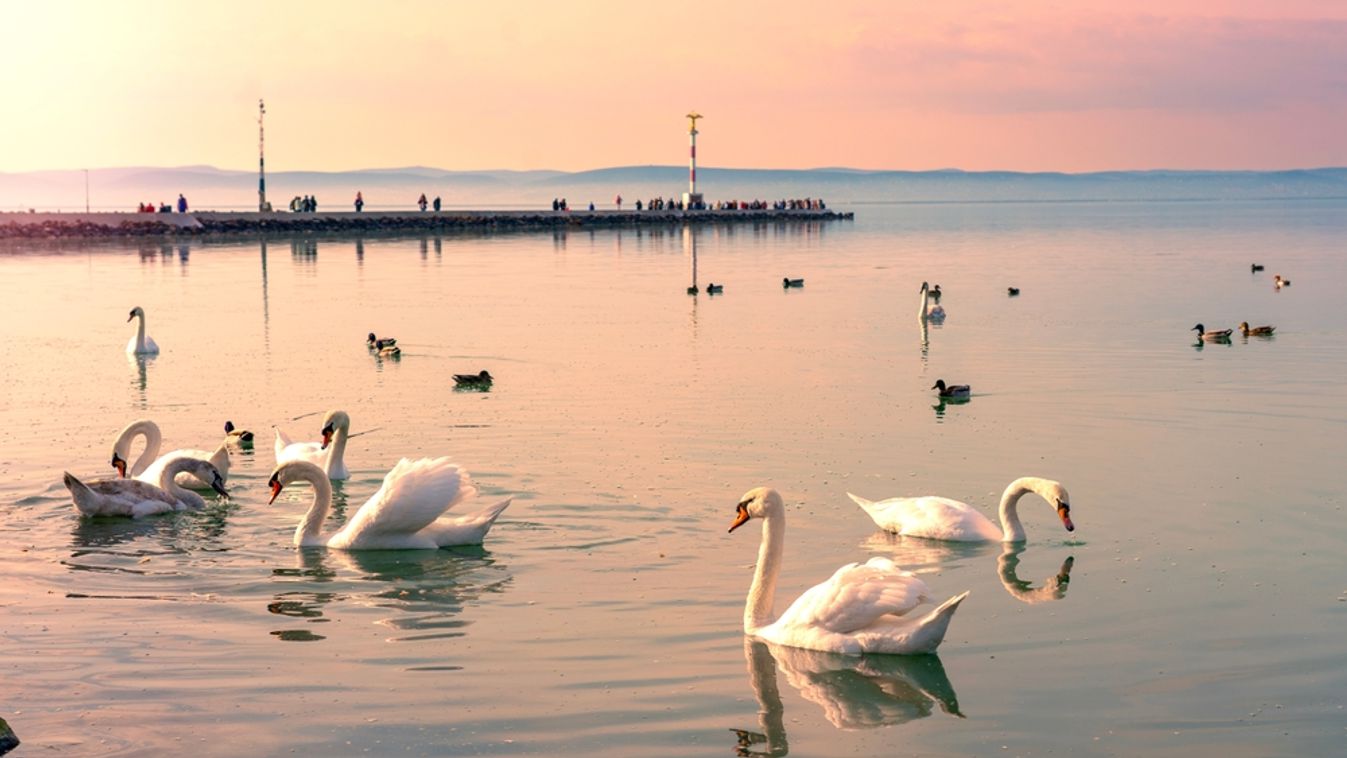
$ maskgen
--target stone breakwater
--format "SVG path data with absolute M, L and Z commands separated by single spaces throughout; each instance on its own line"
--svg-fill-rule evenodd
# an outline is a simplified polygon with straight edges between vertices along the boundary
M 828 210 L 762 210 L 656 211 L 499 211 L 258 213 L 200 212 L 181 214 L 99 213 L 0 213 L 0 238 L 58 238 L 196 236 L 221 234 L 300 233 L 455 232 L 525 231 L 570 228 L 613 228 L 692 224 L 732 224 L 757 222 L 842 220 L 853 218 L 853 213 Z

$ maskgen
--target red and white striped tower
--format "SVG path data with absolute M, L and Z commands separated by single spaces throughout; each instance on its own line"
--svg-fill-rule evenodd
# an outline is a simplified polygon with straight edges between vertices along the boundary
M 694 197 L 697 195 L 696 186 L 696 137 L 698 133 L 696 126 L 696 120 L 703 117 L 694 111 L 686 115 L 690 122 L 689 132 L 690 138 L 690 157 L 689 180 L 689 196 Z

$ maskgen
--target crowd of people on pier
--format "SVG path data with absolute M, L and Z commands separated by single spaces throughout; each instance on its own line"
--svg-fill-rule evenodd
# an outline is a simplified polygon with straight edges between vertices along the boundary
M 138 204 L 137 213 L 172 213 L 174 209 L 173 205 L 161 202 L 157 207 L 154 203 L 142 203 Z M 179 194 L 176 202 L 177 208 L 177 212 L 185 214 L 188 210 L 188 202 L 183 194 Z
M 316 196 L 304 195 L 303 197 L 299 196 L 295 196 L 289 203 L 289 208 L 291 212 L 302 212 L 309 213 L 316 212 L 318 207 Z

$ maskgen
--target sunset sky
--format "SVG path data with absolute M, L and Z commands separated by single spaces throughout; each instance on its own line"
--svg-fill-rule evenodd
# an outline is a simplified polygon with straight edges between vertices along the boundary
M 346 2 L 109 3 L 0 1 L 0 91 L 6 99 L 0 171 L 205 164 L 239 170 L 257 166 L 257 98 L 265 97 L 268 170 L 325 170 L 422 165 L 451 169 L 583 169 L 686 161 L 686 112 L 700 111 L 699 163 L 713 167 L 1020 170 L 1261 169 L 1347 165 L 1347 3 L 1339 0 L 1134 0 L 987 1 L 948 0 L 724 2 Z

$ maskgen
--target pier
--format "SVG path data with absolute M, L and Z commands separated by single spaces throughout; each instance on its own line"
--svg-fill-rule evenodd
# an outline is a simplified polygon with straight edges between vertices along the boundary
M 565 211 L 495 210 L 393 211 L 293 213 L 289 212 L 228 212 L 148 213 L 120 212 L 82 213 L 0 213 L 0 238 L 54 238 L 195 236 L 224 234 L 291 233 L 353 233 L 423 231 L 443 232 L 466 231 L 523 231 L 568 228 L 621 228 L 654 226 L 845 220 L 853 218 L 853 213 L 822 209 L 738 209 L 734 210 L 575 210 Z

